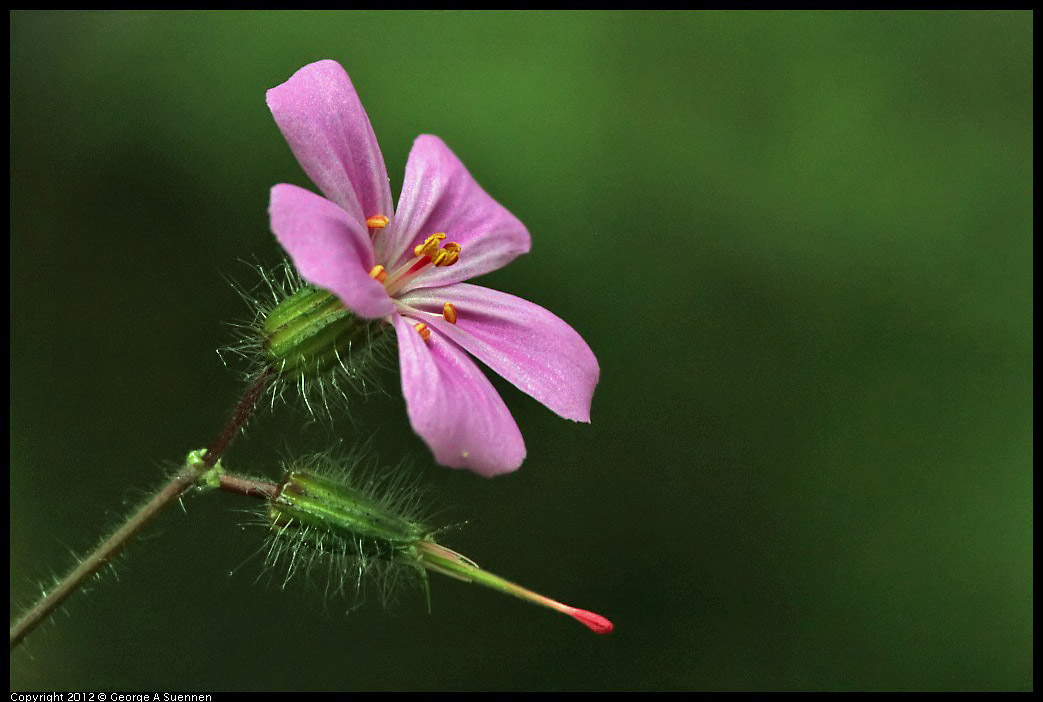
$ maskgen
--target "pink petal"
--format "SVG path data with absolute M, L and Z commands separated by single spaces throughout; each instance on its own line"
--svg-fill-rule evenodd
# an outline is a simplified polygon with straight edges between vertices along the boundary
M 423 321 L 465 349 L 513 384 L 561 416 L 573 420 L 589 422 L 592 397 L 600 372 L 596 358 L 581 336 L 565 322 L 545 309 L 521 298 L 483 287 L 462 283 L 440 288 L 426 288 L 413 291 L 399 299 L 399 306 L 405 305 L 434 315 L 417 315 L 417 319 Z M 456 324 L 448 323 L 442 316 L 444 302 L 450 302 L 456 309 Z
M 379 318 L 392 313 L 394 306 L 383 286 L 368 274 L 374 264 L 373 252 L 367 228 L 332 202 L 295 185 L 282 184 L 272 187 L 269 210 L 272 230 L 302 276 L 307 282 L 334 292 L 345 306 L 364 317 Z
M 373 129 L 349 78 L 341 65 L 330 59 L 303 66 L 286 82 L 267 92 L 267 103 L 279 127 L 304 171 L 326 196 L 360 222 L 379 213 L 392 218 L 393 206 L 386 170 Z
M 426 342 L 414 328 L 414 321 L 394 314 L 399 350 L 403 392 L 414 431 L 423 438 L 440 464 L 452 467 L 463 467 L 488 477 L 515 470 L 525 458 L 525 446 L 519 430 L 501 398 L 481 371 L 465 353 L 435 331 Z
M 506 209 L 495 201 L 479 186 L 460 161 L 437 136 L 422 135 L 416 139 L 407 161 L 404 184 L 396 213 L 396 228 L 392 237 L 387 237 L 387 249 L 383 249 L 378 237 L 378 259 L 396 264 L 413 255 L 413 248 L 433 233 L 446 232 L 446 241 L 460 243 L 462 250 L 458 262 L 452 266 L 428 269 L 405 288 L 436 286 L 465 280 L 500 268 L 530 249 L 530 236 L 524 225 Z

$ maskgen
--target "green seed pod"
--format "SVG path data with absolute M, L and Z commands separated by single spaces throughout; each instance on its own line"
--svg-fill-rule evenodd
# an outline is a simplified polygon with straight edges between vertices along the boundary
M 609 620 L 593 612 L 569 606 L 530 590 L 484 570 L 468 558 L 437 543 L 434 538 L 436 532 L 407 514 L 402 499 L 403 492 L 393 498 L 374 482 L 362 487 L 354 487 L 346 482 L 349 476 L 327 477 L 308 470 L 290 469 L 268 502 L 267 516 L 276 542 L 286 539 L 290 541 L 290 577 L 301 562 L 303 550 L 340 557 L 350 557 L 358 573 L 357 583 L 368 568 L 378 563 L 385 567 L 384 573 L 394 575 L 396 569 L 410 571 L 416 575 L 425 592 L 430 611 L 430 594 L 426 573 L 432 571 L 466 582 L 478 584 L 567 615 L 599 634 L 611 633 L 613 626 Z M 389 577 L 385 583 L 392 584 L 396 577 Z M 393 486 L 392 494 L 403 487 Z
M 290 526 L 317 534 L 329 534 L 357 545 L 364 553 L 392 560 L 398 559 L 417 562 L 416 544 L 429 536 L 430 530 L 421 524 L 397 513 L 381 500 L 343 483 L 309 472 L 296 470 L 287 473 L 269 504 L 268 517 L 274 527 L 279 528 Z
M 286 569 L 283 587 L 298 573 L 306 574 L 309 582 L 326 580 L 325 592 L 355 592 L 355 603 L 361 603 L 370 587 L 374 587 L 385 605 L 391 602 L 401 583 L 420 587 L 430 604 L 427 575 L 417 546 L 435 533 L 420 518 L 427 494 L 404 469 L 379 469 L 374 458 L 365 458 L 355 452 L 346 456 L 319 454 L 301 459 L 288 466 L 283 479 L 273 487 L 264 515 L 269 528 L 269 544 L 265 561 L 271 568 Z

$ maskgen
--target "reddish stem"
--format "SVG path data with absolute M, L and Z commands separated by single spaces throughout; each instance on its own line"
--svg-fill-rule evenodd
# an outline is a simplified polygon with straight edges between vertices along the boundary
M 12 650 L 34 629 L 86 581 L 112 560 L 126 545 L 130 540 L 195 483 L 198 476 L 191 468 L 185 467 L 180 471 L 114 533 L 100 545 L 14 624 L 10 630 L 10 646 Z
M 211 469 L 225 452 L 238 432 L 252 413 L 272 378 L 272 368 L 266 368 L 252 383 L 238 404 L 233 414 L 220 433 L 210 445 L 203 459 L 205 470 Z
M 219 476 L 221 490 L 235 493 L 257 499 L 273 499 L 277 494 L 279 485 L 261 480 L 248 478 L 244 476 L 225 474 Z
M 12 650 L 33 630 L 87 580 L 113 559 L 125 546 L 161 512 L 194 485 L 200 474 L 213 467 L 252 413 L 273 375 L 272 369 L 266 369 L 251 384 L 237 406 L 231 418 L 207 450 L 203 458 L 204 468 L 185 466 L 114 533 L 100 545 L 15 623 L 10 630 L 10 645 Z M 221 488 L 256 498 L 263 498 L 273 495 L 277 486 L 244 478 L 221 477 Z

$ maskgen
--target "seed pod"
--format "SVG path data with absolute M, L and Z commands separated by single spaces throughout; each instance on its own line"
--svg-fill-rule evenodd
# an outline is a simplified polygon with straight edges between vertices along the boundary
M 484 570 L 468 558 L 434 541 L 435 531 L 395 508 L 394 503 L 370 490 L 356 488 L 344 481 L 320 475 L 307 470 L 292 469 L 285 476 L 269 502 L 267 516 L 277 538 L 292 538 L 291 572 L 298 562 L 301 549 L 310 549 L 314 552 L 354 556 L 360 584 L 367 565 L 377 563 L 390 567 L 404 566 L 420 577 L 430 611 L 430 595 L 426 572 L 433 571 L 466 582 L 478 584 L 568 615 L 598 634 L 609 634 L 614 627 L 609 620 L 595 613 L 566 605 L 527 589 Z
M 287 473 L 269 504 L 268 519 L 275 528 L 293 527 L 318 534 L 325 533 L 358 545 L 359 549 L 367 555 L 413 563 L 419 560 L 414 546 L 430 534 L 430 530 L 420 523 L 392 510 L 381 500 L 347 484 L 306 471 L 294 470 Z

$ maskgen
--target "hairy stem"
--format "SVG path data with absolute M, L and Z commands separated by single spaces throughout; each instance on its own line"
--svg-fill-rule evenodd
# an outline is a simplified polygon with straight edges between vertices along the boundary
M 219 488 L 224 491 L 231 492 L 258 499 L 273 499 L 276 495 L 279 487 L 275 483 L 233 474 L 221 474 Z
M 195 484 L 201 474 L 215 465 L 252 413 L 272 377 L 271 370 L 266 370 L 252 382 L 221 432 L 208 448 L 202 460 L 202 465 L 186 463 L 171 480 L 160 489 L 107 539 L 85 558 L 63 579 L 20 618 L 10 629 L 10 645 L 11 651 L 74 592 L 106 565 L 140 532 L 164 510 Z M 256 497 L 265 497 L 275 488 L 259 481 L 251 488 L 249 479 L 229 478 L 227 488 L 223 477 L 221 488 Z
M 128 542 L 151 522 L 167 507 L 194 485 L 198 476 L 196 468 L 185 465 L 181 470 L 118 529 L 100 545 L 14 624 L 10 630 L 10 646 L 12 650 L 33 630 L 86 581 L 111 561 L 125 547 Z
M 203 460 L 206 469 L 213 468 L 217 461 L 225 452 L 238 432 L 243 426 L 255 408 L 257 403 L 273 377 L 273 372 L 271 368 L 266 368 L 251 384 L 238 404 L 231 417 L 224 427 L 221 432 L 209 446 Z

